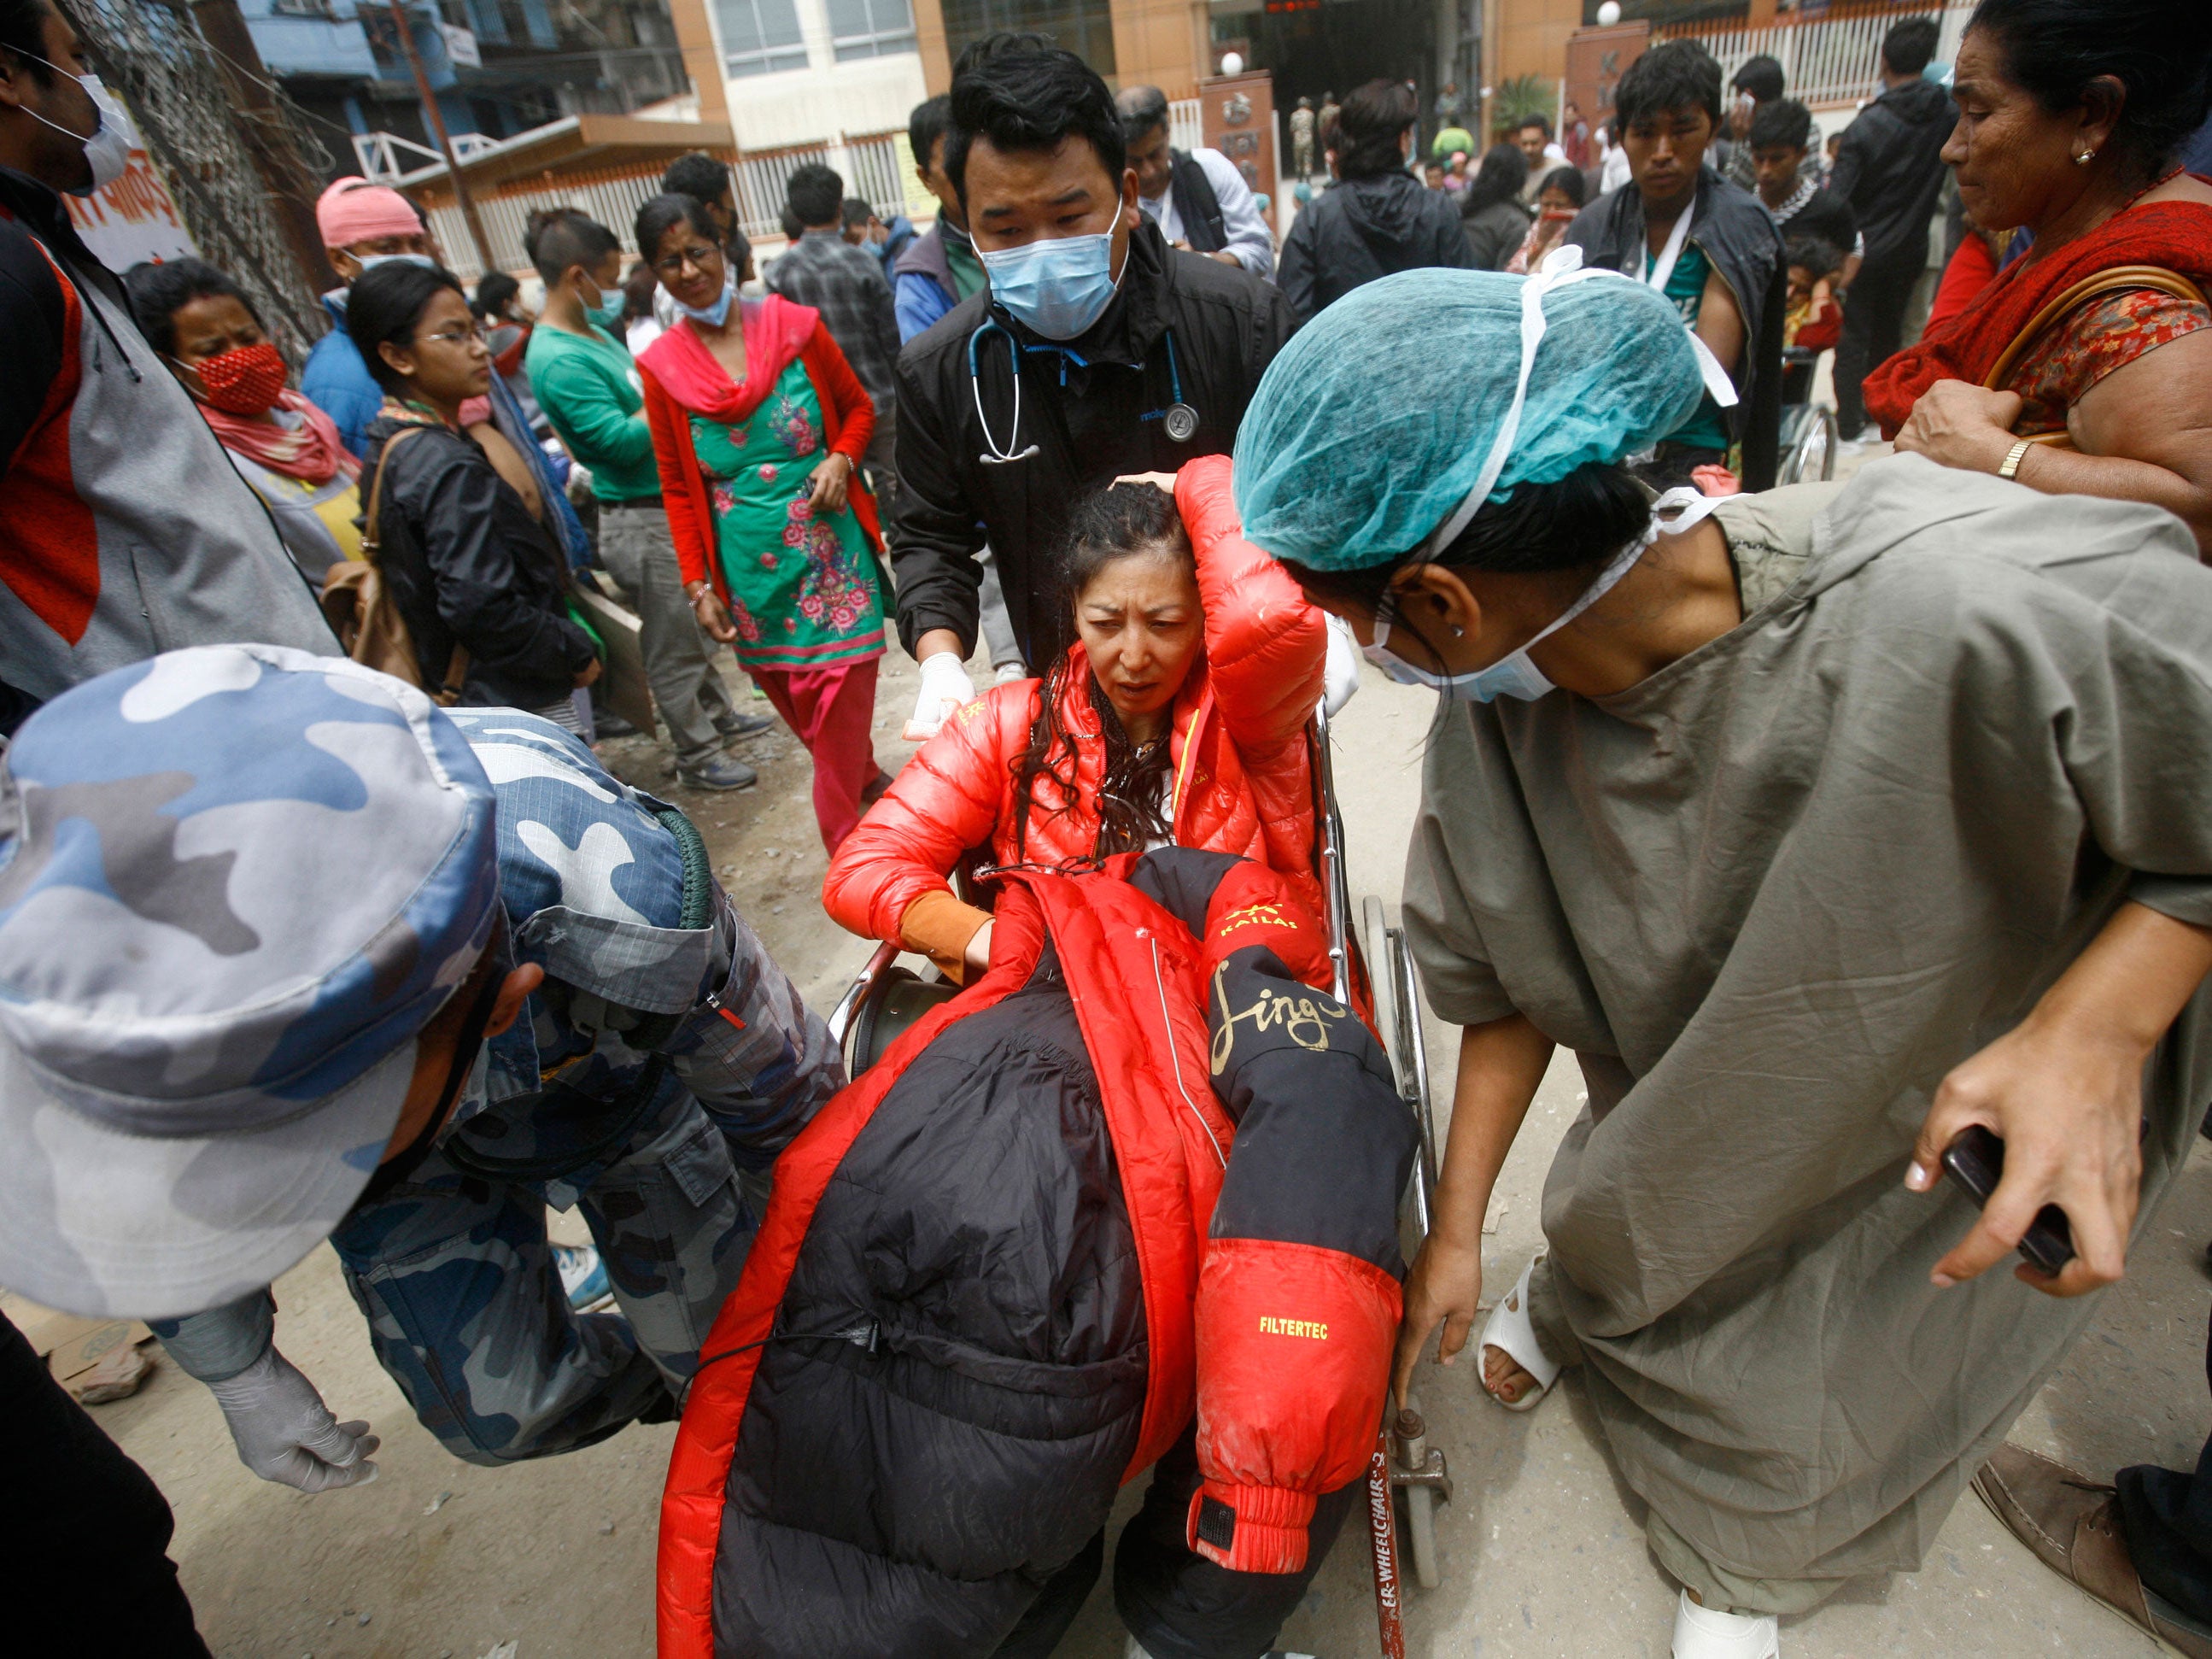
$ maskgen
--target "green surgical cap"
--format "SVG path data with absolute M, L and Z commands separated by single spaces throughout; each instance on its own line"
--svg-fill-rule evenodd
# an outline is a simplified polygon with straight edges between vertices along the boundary
M 1247 539 L 1274 556 L 1318 569 L 1353 569 L 1386 562 L 1418 547 L 1461 505 L 1475 484 L 1513 399 L 1520 367 L 1523 276 L 1432 267 L 1399 273 L 1362 286 L 1316 315 L 1272 362 L 1243 416 L 1235 446 L 1233 489 Z M 1617 462 L 1680 428 L 1695 413 L 1705 389 L 1698 361 L 1674 305 L 1643 283 L 1606 274 L 1556 287 L 1543 296 L 1545 330 L 1534 357 L 1516 437 L 1489 499 L 1522 482 L 1554 483 L 1589 462 Z

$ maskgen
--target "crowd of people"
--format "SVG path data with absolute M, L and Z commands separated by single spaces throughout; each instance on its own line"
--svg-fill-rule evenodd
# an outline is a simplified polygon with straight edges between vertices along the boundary
M 197 258 L 106 270 L 61 202 L 114 176 L 127 120 L 47 0 L 0 1 L 0 1282 L 59 1310 L 147 1319 L 263 1478 L 314 1493 L 374 1479 L 377 1445 L 278 1350 L 271 1282 L 326 1239 L 414 1415 L 455 1457 L 498 1466 L 681 1417 L 661 1520 L 663 1654 L 1050 1654 L 1103 1571 L 1115 1490 L 1151 1471 L 1112 1567 L 1132 1659 L 1266 1653 L 1356 1504 L 1382 1413 L 1432 1355 L 1508 1410 L 1534 1408 L 1571 1366 L 1678 1598 L 1674 1659 L 1775 1659 L 1781 1628 L 1857 1577 L 1912 1570 L 1968 1485 L 2042 1561 L 2180 1652 L 2212 1656 L 2212 1468 L 2079 1473 L 2006 1443 L 2007 1431 L 2089 1321 L 2212 1106 L 2212 179 L 2188 169 L 2212 102 L 2212 17 L 2180 0 L 1981 0 L 1948 66 L 1925 18 L 1887 31 L 1879 94 L 1826 139 L 1776 64 L 1666 41 L 1628 66 L 1604 124 L 1531 118 L 1480 147 L 1460 94 L 1378 80 L 1291 112 L 1299 206 L 1285 234 L 1227 157 L 1173 144 L 1167 100 L 1030 34 L 983 39 L 908 125 L 934 223 L 884 216 L 820 163 L 789 174 L 784 247 L 757 263 L 726 162 L 682 156 L 627 226 L 556 208 L 530 218 L 525 270 L 460 280 L 404 193 L 341 179 L 318 200 L 331 326 L 294 373 L 243 287 Z M 607 763 L 606 604 L 624 605 L 679 789 L 751 786 L 738 745 L 781 722 L 810 757 L 830 918 L 933 965 L 943 994 L 860 1075 L 720 887 L 690 819 Z M 1369 985 L 1331 941 L 1316 720 L 1352 695 L 1359 658 L 1437 696 L 1402 904 L 1431 1012 L 1462 1032 L 1430 1231 L 1408 1262 L 1396 1224 L 1419 1135 L 1372 1030 Z M 90 1586 L 146 1653 L 201 1655 L 161 1497 L 0 1319 L 0 1450 L 46 1527 L 17 1564 L 61 1604 Z M 1481 1231 L 1493 1185 L 1559 1044 L 1589 1085 L 1547 1182 L 1544 1249 L 1485 1313 Z M 1842 428 L 1895 440 L 1847 483 L 1773 490 L 1782 410 L 1830 348 Z M 920 666 L 903 763 L 878 755 L 874 713 L 888 635 Z M 1905 339 L 1948 190 L 1957 239 L 1919 338 Z M 1975 1133 L 2002 1154 L 1972 1198 L 1942 1179 Z M 1995 1272 L 2057 1208 L 2063 1259 Z M 593 1247 L 551 1244 L 547 1206 L 581 1210 Z

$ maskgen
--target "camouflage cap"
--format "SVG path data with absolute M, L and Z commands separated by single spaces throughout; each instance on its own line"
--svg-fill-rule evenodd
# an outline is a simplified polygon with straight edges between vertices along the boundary
M 177 651 L 77 685 L 30 716 L 0 765 L 0 1280 L 50 1306 L 88 1315 L 168 1317 L 204 1310 L 266 1285 L 328 1235 L 366 1185 L 396 1124 L 415 1064 L 413 1038 L 464 980 L 489 938 L 498 902 L 494 792 L 454 724 L 413 688 L 346 660 L 241 644 Z

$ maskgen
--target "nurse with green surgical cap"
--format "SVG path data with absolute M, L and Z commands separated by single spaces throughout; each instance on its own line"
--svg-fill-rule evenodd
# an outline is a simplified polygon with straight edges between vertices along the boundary
M 1575 1050 L 1589 1097 L 1553 1163 L 1542 1210 L 1547 1243 L 1477 1339 L 1480 1383 L 1501 1407 L 1527 1410 L 1577 1364 L 1615 1469 L 1648 1504 L 1651 1553 L 1680 1584 L 1674 1659 L 1771 1659 L 1780 1616 L 1808 1613 L 1850 1577 L 1916 1568 L 1958 1497 L 2092 1315 L 2212 1100 L 2212 579 L 2180 520 L 2141 503 L 2051 495 L 1900 454 L 1849 480 L 1717 501 L 1647 491 L 1632 462 L 1724 386 L 1661 296 L 1620 276 L 1578 269 L 1569 248 L 1533 277 L 1428 269 L 1371 283 L 1321 313 L 1273 362 L 1240 426 L 1234 482 L 1246 533 L 1350 627 L 1383 672 L 1438 693 L 1405 881 L 1404 915 L 1433 1012 L 1464 1030 L 1433 1228 L 1407 1280 L 1398 1392 L 1439 1326 L 1444 1364 L 1468 1343 L 1481 1291 L 1481 1224 L 1492 1188 L 1557 1044 Z M 1943 1152 L 1973 1125 L 2003 1140 L 2003 1177 L 1984 1208 L 1941 1173 Z M 2074 1255 L 2057 1275 L 1996 1273 L 2045 1204 L 2063 1210 Z

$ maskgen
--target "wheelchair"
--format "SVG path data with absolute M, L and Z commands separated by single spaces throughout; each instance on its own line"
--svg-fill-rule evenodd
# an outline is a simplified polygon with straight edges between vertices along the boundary
M 1410 1262 L 1428 1232 L 1437 1165 L 1430 1077 L 1421 1025 L 1419 974 L 1401 928 L 1388 926 L 1382 901 L 1370 894 L 1361 902 L 1356 927 L 1344 864 L 1345 833 L 1333 779 L 1327 715 L 1317 708 L 1310 729 L 1316 781 L 1317 852 L 1335 997 L 1353 1006 L 1356 986 L 1363 984 L 1373 998 L 1376 1029 L 1390 1059 L 1398 1089 L 1419 1127 L 1418 1151 L 1399 1211 L 1401 1250 Z M 1401 1401 L 1379 1438 L 1368 1474 L 1368 1515 L 1380 1630 L 1384 1659 L 1403 1659 L 1400 1560 L 1410 1560 L 1413 1581 L 1425 1589 L 1436 1588 L 1441 1576 L 1433 1510 L 1453 1490 L 1444 1452 L 1429 1443 L 1416 1401 Z M 829 1016 L 828 1030 L 845 1059 L 848 1078 L 860 1078 L 914 1024 L 958 994 L 959 988 L 931 970 L 929 979 L 901 964 L 898 945 L 881 943 Z M 953 873 L 954 890 L 965 902 L 979 902 L 971 873 L 981 848 Z
M 1832 480 L 1838 451 L 1838 430 L 1835 411 L 1827 405 L 1811 403 L 1812 384 L 1820 353 L 1793 346 L 1784 350 L 1781 418 L 1777 486 Z

